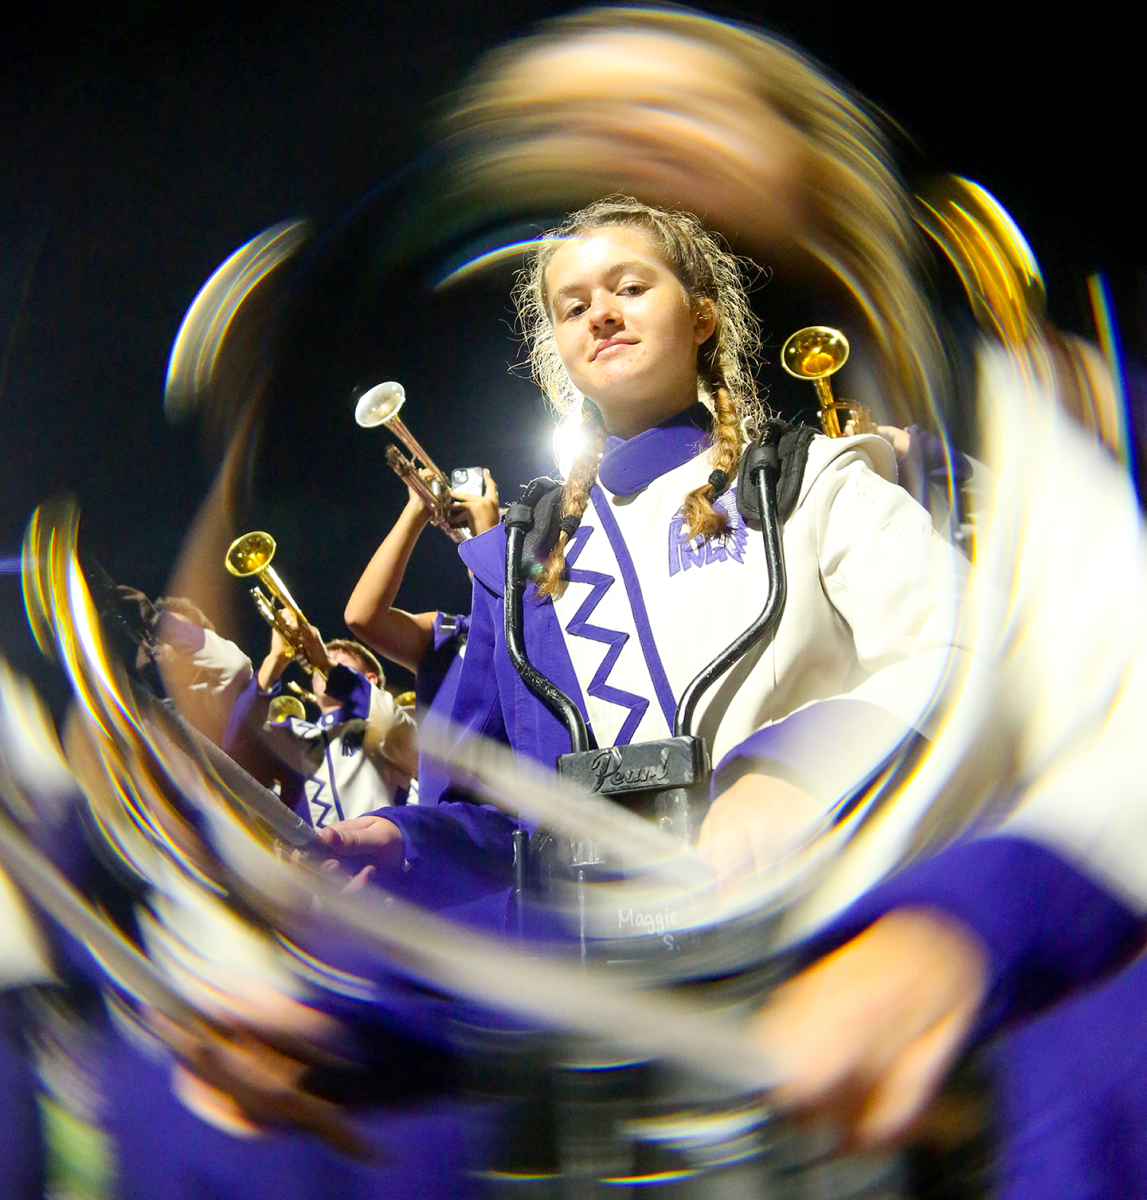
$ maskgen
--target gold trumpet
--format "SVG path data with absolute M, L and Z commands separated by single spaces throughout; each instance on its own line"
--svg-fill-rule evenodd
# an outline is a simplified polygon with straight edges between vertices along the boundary
M 853 402 L 835 399 L 828 379 L 847 362 L 850 346 L 843 332 L 830 327 L 813 326 L 799 329 L 787 339 L 781 348 L 781 365 L 791 376 L 813 381 L 820 404 L 819 416 L 823 432 L 830 437 L 840 437 L 844 435 L 839 413 L 847 413 L 845 424 L 852 422 L 855 432 L 874 432 L 875 426 L 867 409 Z
M 301 700 L 318 706 L 319 702 L 317 695 L 310 691 L 301 687 L 295 680 L 289 680 L 286 686 Z
M 306 720 L 306 710 L 304 704 L 296 696 L 279 694 L 271 699 L 268 708 L 267 721 L 273 725 L 281 724 L 292 718 Z
M 405 401 L 405 391 L 400 383 L 389 381 L 375 386 L 362 395 L 356 404 L 355 421 L 365 429 L 385 424 L 392 434 L 405 445 L 412 457 L 408 459 L 396 446 L 390 445 L 385 452 L 386 461 L 418 496 L 430 513 L 430 521 L 458 544 L 471 536 L 469 528 L 452 526 L 449 520 L 450 486 L 447 477 L 433 461 L 399 418 L 398 413 Z
M 268 709 L 268 721 L 272 724 L 280 724 L 293 717 L 302 720 L 306 720 L 307 712 L 304 701 L 319 705 L 318 697 L 310 691 L 303 688 L 293 680 L 287 681 L 287 687 L 294 695 L 279 694 L 271 699 Z
M 287 645 L 290 655 L 311 671 L 326 678 L 326 668 L 309 660 L 301 630 L 307 623 L 306 618 L 271 564 L 276 548 L 275 540 L 267 532 L 253 531 L 238 538 L 230 545 L 225 557 L 225 567 L 232 575 L 243 578 L 255 575 L 270 593 L 270 597 L 258 586 L 251 588 L 251 595 L 259 613 L 267 623 L 277 630 Z M 293 626 L 284 616 L 289 611 L 297 623 Z

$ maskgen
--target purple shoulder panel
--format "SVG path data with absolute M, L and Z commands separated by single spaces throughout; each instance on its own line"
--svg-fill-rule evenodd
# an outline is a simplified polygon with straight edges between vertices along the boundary
M 477 580 L 498 597 L 504 592 L 505 575 L 506 534 L 504 525 L 500 524 L 480 535 L 462 542 L 458 548 L 459 555 Z
M 342 704 L 342 714 L 338 720 L 366 719 L 369 717 L 372 685 L 365 675 L 341 663 L 335 663 L 327 677 L 327 693 Z

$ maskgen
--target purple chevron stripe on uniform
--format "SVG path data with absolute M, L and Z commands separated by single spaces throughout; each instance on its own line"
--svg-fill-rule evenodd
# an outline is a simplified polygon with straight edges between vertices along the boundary
M 653 637 L 652 630 L 634 565 L 626 544 L 611 510 L 609 501 L 600 487 L 595 484 L 591 491 L 591 498 L 614 554 L 627 596 L 637 632 L 639 643 L 647 665 L 654 691 L 669 730 L 674 728 L 676 702 Z
M 312 824 L 316 829 L 325 827 L 334 809 L 334 804 L 320 798 L 327 787 L 323 781 L 311 779 L 305 782 L 316 784 L 314 794 L 307 797 L 309 804 L 314 806 L 318 810 L 318 814 L 313 820 Z
M 623 746 L 631 741 L 649 705 L 647 699 L 611 686 L 606 681 L 630 635 L 626 632 L 609 630 L 589 624 L 589 619 L 605 594 L 615 582 L 614 576 L 575 567 L 576 561 L 594 528 L 583 524 L 574 534 L 566 559 L 570 583 L 588 583 L 592 589 L 567 626 L 567 634 L 603 643 L 609 648 L 587 689 L 587 695 L 630 709 L 614 743 Z

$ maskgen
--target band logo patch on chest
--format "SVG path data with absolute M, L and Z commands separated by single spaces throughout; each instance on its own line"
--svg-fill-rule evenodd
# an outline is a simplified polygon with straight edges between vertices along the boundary
M 743 564 L 748 535 L 744 521 L 736 505 L 736 489 L 731 489 L 718 497 L 713 507 L 726 516 L 726 529 L 724 533 L 707 540 L 699 536 L 692 539 L 686 539 L 684 521 L 680 512 L 670 521 L 668 536 L 668 562 L 670 578 L 681 571 L 729 560 Z

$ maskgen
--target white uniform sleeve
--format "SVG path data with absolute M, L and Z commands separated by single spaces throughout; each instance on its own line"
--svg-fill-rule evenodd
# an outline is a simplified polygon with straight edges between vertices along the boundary
M 1031 365 L 996 351 L 983 356 L 980 385 L 981 409 L 994 490 L 989 517 L 979 528 L 966 617 L 975 637 L 976 656 L 925 759 L 899 794 L 851 843 L 822 886 L 793 922 L 794 930 L 813 928 L 902 864 L 941 846 L 969 828 L 1012 835 L 1044 845 L 1139 912 L 1147 912 L 1147 785 L 1143 769 L 1144 715 L 1147 711 L 1147 534 L 1128 474 L 1065 414 Z
M 372 687 L 370 708 L 365 743 L 366 751 L 385 759 L 408 779 L 416 778 L 418 766 L 417 727 L 409 712 L 397 705 L 391 695 L 383 689 Z
M 236 644 L 227 640 L 210 630 L 204 630 L 205 639 L 203 647 L 191 656 L 192 664 L 201 671 L 205 689 L 210 693 L 214 705 L 222 712 L 229 713 L 235 701 L 251 680 L 253 673 L 251 661 Z
M 820 570 L 827 598 L 851 630 L 858 662 L 867 677 L 847 693 L 850 698 L 875 704 L 927 734 L 934 699 L 954 670 L 963 670 L 968 648 L 961 644 L 961 604 L 966 591 L 967 560 L 934 530 L 928 513 L 898 486 L 878 475 L 856 451 L 839 456 L 815 481 L 805 503 L 815 503 Z

